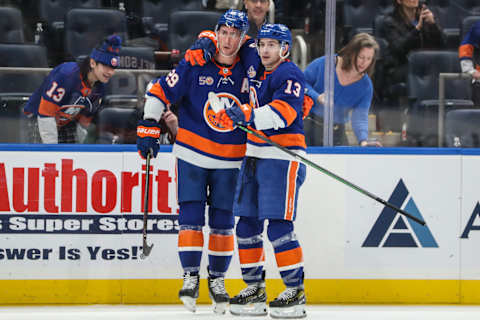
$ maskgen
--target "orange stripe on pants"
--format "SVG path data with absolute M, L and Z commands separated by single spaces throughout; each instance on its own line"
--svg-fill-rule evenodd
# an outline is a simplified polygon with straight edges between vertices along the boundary
M 233 252 L 234 250 L 234 237 L 232 233 L 232 235 L 210 234 L 209 239 L 209 245 L 208 249 L 213 252 Z
M 295 265 L 299 263 L 303 262 L 303 253 L 301 247 L 297 247 L 297 248 L 292 249 L 281 252 L 275 253 L 276 261 L 277 261 L 277 265 L 279 268 L 292 265 Z
M 298 172 L 299 164 L 298 162 L 292 161 L 288 172 L 287 193 L 285 208 L 285 220 L 292 221 L 295 207 L 296 184 L 297 172 Z
M 239 256 L 240 264 L 247 264 L 256 263 L 260 262 L 265 261 L 265 256 L 263 248 L 252 248 L 248 249 L 239 249 Z
M 178 247 L 203 247 L 204 241 L 203 237 L 203 233 L 202 231 L 194 230 L 181 230 L 179 231 L 178 240 Z

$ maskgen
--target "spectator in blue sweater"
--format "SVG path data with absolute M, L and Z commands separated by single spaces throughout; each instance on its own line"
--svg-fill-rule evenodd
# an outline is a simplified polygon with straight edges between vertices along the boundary
M 333 145 L 348 145 L 347 137 L 345 131 L 345 125 L 350 119 L 354 133 L 360 146 L 382 146 L 378 141 L 368 141 L 368 115 L 373 93 L 373 86 L 370 77 L 373 73 L 379 46 L 373 37 L 365 33 L 359 33 L 352 38 L 345 47 L 341 49 L 335 57 L 334 88 L 334 111 L 333 118 L 334 122 Z M 324 82 L 325 72 L 325 56 L 313 60 L 304 71 L 306 80 L 306 94 L 312 98 L 315 103 L 310 113 L 310 117 L 305 120 L 306 139 L 307 145 L 323 145 L 323 121 L 325 98 L 325 86 Z M 307 132 L 314 133 L 309 135 Z

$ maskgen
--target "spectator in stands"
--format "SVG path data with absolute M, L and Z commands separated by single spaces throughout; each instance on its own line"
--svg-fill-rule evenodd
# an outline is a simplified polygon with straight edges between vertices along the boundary
M 47 143 L 51 144 L 64 143 L 77 143 L 82 142 L 87 133 L 85 129 L 99 110 L 102 99 L 105 93 L 105 85 L 115 73 L 115 69 L 120 63 L 119 52 L 121 45 L 121 38 L 116 35 L 110 35 L 98 47 L 93 49 L 90 55 L 80 63 L 72 62 L 63 63 L 52 70 L 45 79 L 42 84 L 31 96 L 24 108 L 24 113 L 29 117 L 30 133 L 30 141 L 36 143 Z
M 244 0 L 245 9 L 247 13 L 250 26 L 249 31 L 246 33 L 253 38 L 256 38 L 258 32 L 263 24 L 267 22 L 267 14 L 269 10 L 270 4 L 270 0 Z
M 352 110 L 352 127 L 360 146 L 382 146 L 378 141 L 368 141 L 368 115 L 373 93 L 373 86 L 370 78 L 374 71 L 379 48 L 378 44 L 372 36 L 366 33 L 358 33 L 338 53 L 335 57 L 334 88 L 334 109 L 333 118 L 334 122 L 333 145 L 348 145 L 345 129 L 345 125 L 349 120 Z M 307 145 L 322 145 L 323 137 L 323 117 L 325 98 L 325 55 L 310 63 L 304 71 L 306 79 L 306 94 L 312 98 L 315 103 L 310 113 L 309 121 L 304 122 L 306 134 Z
M 475 106 L 480 107 L 480 48 L 480 21 L 477 21 L 471 28 L 461 43 L 459 49 L 459 55 L 461 67 L 462 72 L 469 73 L 472 77 L 472 100 Z
M 422 1 L 416 0 L 393 0 L 394 10 L 390 14 L 385 17 L 384 26 L 386 40 L 388 44 L 386 52 L 383 54 L 384 60 L 384 82 L 382 88 L 377 88 L 383 91 L 385 97 L 398 101 L 398 95 L 405 95 L 405 85 L 407 77 L 408 67 L 408 55 L 412 50 L 431 49 L 441 49 L 445 46 L 445 41 L 442 30 L 437 22 L 433 13 Z
M 228 9 L 241 9 L 241 4 L 242 4 L 241 0 L 202 0 L 203 6 L 209 9 L 223 10 Z

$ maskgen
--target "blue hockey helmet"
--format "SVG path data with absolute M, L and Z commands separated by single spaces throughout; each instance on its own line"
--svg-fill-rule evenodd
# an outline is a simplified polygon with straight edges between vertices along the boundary
M 257 39 L 267 38 L 271 39 L 275 39 L 278 40 L 281 44 L 283 43 L 287 43 L 290 47 L 292 40 L 291 33 L 287 26 L 286 26 L 282 24 L 264 24 L 261 28 L 257 36 Z
M 238 10 L 233 9 L 229 9 L 222 15 L 218 21 L 216 28 L 217 31 L 220 27 L 220 26 L 224 25 L 238 29 L 241 31 L 242 35 L 246 34 L 249 28 L 249 24 L 248 19 L 246 13 Z

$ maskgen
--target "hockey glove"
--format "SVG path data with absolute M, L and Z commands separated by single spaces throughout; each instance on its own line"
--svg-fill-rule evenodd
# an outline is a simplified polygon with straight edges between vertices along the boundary
M 247 126 L 253 122 L 254 116 L 253 107 L 249 104 L 244 104 L 240 106 L 236 105 L 230 108 L 221 111 L 217 114 L 217 118 L 220 124 L 229 128 L 233 127 L 234 124 L 242 125 L 243 126 Z
M 233 127 L 233 122 L 226 113 L 224 108 L 217 113 L 215 115 L 215 121 L 220 125 L 225 128 L 232 129 Z
M 160 125 L 156 122 L 151 120 L 139 120 L 137 127 L 137 149 L 140 155 L 144 159 L 146 159 L 147 153 L 151 150 L 153 159 L 157 156 L 159 149 L 159 139 L 161 131 Z
M 314 104 L 314 102 L 312 98 L 306 95 L 304 95 L 304 97 L 302 109 L 303 117 L 302 115 L 302 120 L 304 120 L 308 115 L 311 109 Z
M 208 31 L 203 31 L 199 34 L 198 38 L 190 48 L 186 51 L 185 56 L 185 60 L 193 66 L 198 65 L 203 66 L 207 62 L 211 60 L 215 54 L 217 49 L 217 45 L 216 36 L 214 32 L 206 30 Z

